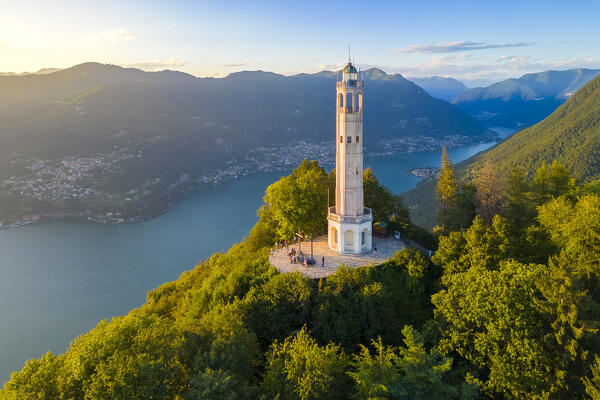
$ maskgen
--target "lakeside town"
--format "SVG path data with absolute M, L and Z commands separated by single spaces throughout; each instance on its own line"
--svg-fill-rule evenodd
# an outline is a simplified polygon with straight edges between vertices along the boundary
M 171 182 L 162 182 L 160 178 L 148 179 L 142 184 L 120 192 L 106 186 L 106 180 L 116 174 L 123 173 L 125 169 L 124 162 L 144 157 L 143 151 L 131 149 L 116 149 L 109 153 L 100 153 L 89 156 L 75 156 L 60 160 L 31 160 L 22 175 L 9 177 L 0 182 L 0 190 L 16 199 L 19 203 L 28 205 L 26 212 L 0 216 L 0 228 L 16 227 L 46 218 L 63 218 L 74 217 L 102 223 L 129 223 L 147 220 L 167 211 L 174 202 L 193 190 L 256 173 L 291 169 L 306 158 L 316 159 L 323 165 L 333 165 L 335 161 L 335 144 L 331 141 L 316 143 L 295 141 L 289 144 L 267 147 L 258 147 L 241 156 L 227 161 L 224 166 L 200 174 L 184 173 L 177 179 Z M 473 138 L 461 136 L 447 136 L 443 141 L 429 137 L 398 137 L 379 142 L 377 148 L 367 152 L 367 156 L 388 156 L 396 154 L 438 150 L 444 146 L 451 148 L 474 144 Z M 435 175 L 438 168 L 426 167 L 408 171 L 418 177 L 423 178 Z

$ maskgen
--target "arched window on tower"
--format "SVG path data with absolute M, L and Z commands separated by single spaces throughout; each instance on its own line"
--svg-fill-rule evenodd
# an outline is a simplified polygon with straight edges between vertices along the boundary
M 353 97 L 353 93 L 347 93 L 346 98 L 346 112 L 353 112 L 353 103 L 354 105 Z
M 343 95 L 341 92 L 339 95 L 339 106 L 341 109 L 344 105 Z
M 360 112 L 362 111 L 363 103 L 363 98 L 362 93 L 359 93 L 358 96 L 358 112 Z

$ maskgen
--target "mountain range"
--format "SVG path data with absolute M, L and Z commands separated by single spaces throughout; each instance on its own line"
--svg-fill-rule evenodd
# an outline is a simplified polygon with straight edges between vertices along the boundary
M 152 72 L 93 63 L 87 63 L 49 74 L 0 77 L 0 143 L 6 157 L 7 150 L 44 157 L 91 151 L 122 144 L 133 137 L 156 138 L 194 137 L 202 136 L 204 145 L 221 137 L 227 149 L 247 145 L 263 145 L 276 142 L 283 143 L 296 139 L 327 140 L 332 138 L 335 125 L 334 83 L 336 74 L 332 72 L 286 76 L 260 71 L 234 73 L 225 78 L 197 78 L 187 74 L 172 71 Z M 378 69 L 370 69 L 363 74 L 367 86 L 365 98 L 365 125 L 367 145 L 376 146 L 379 139 L 403 136 L 428 136 L 440 139 L 452 135 L 471 137 L 490 134 L 486 128 L 453 106 L 432 97 L 419 87 L 398 75 L 389 75 Z M 119 138 L 119 132 L 127 132 L 126 138 Z
M 470 115 L 476 118 L 489 127 L 523 128 L 535 124 L 548 116 L 580 88 L 600 73 L 598 69 L 572 69 L 563 71 L 548 71 L 527 74 L 517 79 L 513 78 L 502 81 L 483 88 L 475 88 L 458 95 L 452 102 Z
M 515 133 L 510 137 L 497 145 L 464 161 L 456 166 L 456 172 L 459 179 L 470 180 L 487 160 L 498 170 L 506 174 L 516 167 L 531 176 L 543 163 L 549 163 L 556 160 L 569 169 L 576 180 L 580 183 L 590 180 L 600 179 L 600 75 L 581 88 L 547 118 L 533 126 Z M 432 226 L 435 222 L 437 206 L 435 199 L 435 179 L 431 178 L 420 183 L 417 187 L 403 195 L 404 200 L 411 210 L 411 215 L 416 223 L 426 226 Z
M 20 212 L 38 213 L 49 189 L 67 203 L 78 202 L 77 210 L 85 210 L 89 202 L 79 201 L 82 192 L 104 193 L 105 202 L 116 203 L 117 196 L 133 211 L 138 205 L 133 196 L 119 196 L 114 193 L 169 191 L 165 185 L 206 178 L 206 172 L 230 168 L 233 174 L 243 173 L 243 168 L 230 166 L 253 161 L 262 164 L 288 162 L 289 154 L 296 152 L 295 144 L 333 142 L 335 133 L 335 71 L 287 76 L 260 71 L 234 73 L 224 78 L 201 78 L 175 71 L 147 72 L 142 70 L 95 63 L 86 63 L 52 73 L 0 77 L 0 183 L 10 177 L 18 177 L 5 185 L 5 191 L 23 192 L 31 189 L 37 203 L 25 207 L 23 199 L 12 201 L 27 209 Z M 489 140 L 495 136 L 491 131 L 453 105 L 432 97 L 423 89 L 399 75 L 389 75 L 377 68 L 364 71 L 365 89 L 365 145 L 370 152 L 389 151 L 389 143 L 402 146 L 405 139 L 458 145 Z M 82 179 L 76 190 L 59 180 L 69 174 L 80 174 Z M 49 181 L 48 173 L 56 177 L 58 189 L 38 188 L 37 182 Z M 321 157 L 305 147 L 300 157 Z M 268 156 L 251 153 L 260 148 L 270 148 Z M 74 206 L 63 204 L 56 212 L 72 210 Z M 157 181 L 163 182 L 159 189 L 155 188 Z
M 469 88 L 461 81 L 451 78 L 447 78 L 436 76 L 431 77 L 413 78 L 407 78 L 411 81 L 427 91 L 431 96 L 451 102 L 461 94 L 469 91 Z

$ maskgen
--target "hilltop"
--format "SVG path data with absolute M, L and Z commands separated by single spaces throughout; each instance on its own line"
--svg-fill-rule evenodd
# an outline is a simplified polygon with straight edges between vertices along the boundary
M 126 315 L 99 322 L 96 327 L 74 339 L 62 355 L 48 354 L 26 361 L 21 370 L 13 372 L 0 391 L 0 399 L 101 399 L 130 400 L 163 399 L 290 399 L 412 399 L 416 400 L 533 399 L 580 399 L 600 392 L 600 342 L 597 331 L 600 296 L 598 288 L 600 245 L 600 198 L 597 191 L 577 196 L 578 188 L 572 184 L 556 187 L 535 184 L 536 199 L 518 218 L 495 216 L 490 225 L 477 215 L 467 227 L 441 236 L 434 257 L 407 247 L 382 264 L 349 268 L 343 265 L 326 278 L 314 279 L 298 273 L 278 273 L 266 258 L 275 242 L 289 237 L 289 214 L 271 211 L 276 208 L 289 209 L 299 191 L 282 191 L 283 197 L 276 200 L 269 195 L 274 187 L 291 184 L 289 175 L 267 189 L 257 223 L 246 239 L 226 252 L 217 253 L 174 280 L 148 292 L 146 303 Z M 411 222 L 386 188 L 365 175 L 375 215 L 392 216 L 392 223 L 406 227 Z M 292 174 L 326 178 L 300 189 L 302 197 L 325 200 L 322 189 L 331 182 L 317 162 L 305 160 Z M 306 203 L 312 218 L 325 230 L 325 214 L 319 200 Z M 304 266 L 306 272 L 321 268 Z

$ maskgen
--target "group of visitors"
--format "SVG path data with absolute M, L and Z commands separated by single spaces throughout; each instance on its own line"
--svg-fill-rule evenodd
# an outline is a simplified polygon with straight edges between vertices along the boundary
M 314 264 L 315 262 L 314 260 L 310 260 L 304 255 L 302 251 L 297 252 L 295 247 L 289 248 L 289 244 L 287 239 L 286 240 L 276 241 L 275 249 L 271 248 L 270 254 L 273 255 L 280 250 L 286 249 L 288 258 L 291 264 L 297 264 L 299 263 L 307 267 L 310 264 Z M 323 256 L 321 259 L 321 267 L 324 268 L 325 260 Z M 297 237 L 294 237 L 294 242 L 297 243 L 298 239 Z
M 295 248 L 292 247 L 292 249 L 288 251 L 287 255 L 288 255 L 290 263 L 296 264 L 297 263 L 306 263 L 306 261 L 304 255 L 301 251 L 297 253 Z

